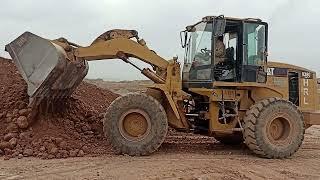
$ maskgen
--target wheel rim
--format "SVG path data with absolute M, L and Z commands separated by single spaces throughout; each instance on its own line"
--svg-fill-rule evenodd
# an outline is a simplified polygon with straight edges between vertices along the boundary
M 292 128 L 293 128 L 291 123 L 287 116 L 286 115 L 281 113 L 275 117 L 270 121 L 269 122 L 267 128 L 267 134 L 268 138 L 273 144 L 282 145 L 287 145 L 289 142 L 290 144 L 290 138 L 293 131 Z
M 144 111 L 140 109 L 131 109 L 121 115 L 119 123 L 119 130 L 122 136 L 126 139 L 132 141 L 139 141 L 145 138 L 150 132 L 151 127 L 151 123 L 149 115 Z

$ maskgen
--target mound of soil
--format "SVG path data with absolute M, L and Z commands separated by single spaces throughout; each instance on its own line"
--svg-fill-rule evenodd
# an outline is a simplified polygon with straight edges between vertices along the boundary
M 70 98 L 66 101 L 64 111 L 52 114 L 41 115 L 34 119 L 30 117 L 31 110 L 28 106 L 27 86 L 11 60 L 0 58 L 0 92 L 1 96 L 0 101 L 0 156 L 4 156 L 7 159 L 16 157 L 21 158 L 27 156 L 33 156 L 46 159 L 55 158 L 62 158 L 89 155 L 95 155 L 110 152 L 110 149 L 103 134 L 101 118 L 103 118 L 103 113 L 110 104 L 118 95 L 111 92 L 105 89 L 100 89 L 94 85 L 83 82 L 76 90 Z

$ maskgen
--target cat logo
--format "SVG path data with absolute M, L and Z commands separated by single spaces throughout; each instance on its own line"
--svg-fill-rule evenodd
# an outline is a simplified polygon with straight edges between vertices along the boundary
M 288 72 L 289 71 L 285 68 L 272 67 L 268 67 L 267 70 L 267 75 L 271 76 L 286 77 Z
M 276 68 L 267 68 L 267 75 L 273 76 L 274 74 L 274 69 Z

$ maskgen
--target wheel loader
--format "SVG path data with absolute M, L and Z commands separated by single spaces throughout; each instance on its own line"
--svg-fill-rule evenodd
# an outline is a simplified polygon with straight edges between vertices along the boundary
M 117 98 L 106 111 L 103 123 L 104 132 L 116 153 L 135 156 L 148 155 L 157 150 L 164 141 L 169 126 L 179 131 L 191 132 L 208 136 L 212 136 L 222 143 L 234 145 L 244 143 L 258 156 L 268 158 L 286 158 L 294 154 L 300 147 L 304 138 L 305 129 L 313 125 L 320 125 L 319 99 L 315 72 L 301 67 L 267 60 L 268 52 L 268 24 L 259 19 L 251 18 L 234 18 L 221 16 L 208 16 L 180 32 L 181 44 L 185 51 L 184 64 L 180 64 L 176 57 L 170 60 L 165 60 L 149 47 L 144 40 L 139 37 L 137 31 L 116 29 L 105 32 L 94 40 L 91 45 L 83 47 L 64 38 L 49 40 L 28 32 L 24 33 L 6 46 L 6 50 L 11 56 L 19 71 L 28 85 L 28 94 L 30 98 L 30 106 L 36 107 L 45 102 L 53 104 L 57 102 L 65 101 L 84 78 L 88 71 L 88 61 L 116 59 L 121 60 L 131 65 L 155 83 L 143 93 L 132 93 Z M 138 60 L 147 63 L 151 68 L 141 68 L 134 63 Z

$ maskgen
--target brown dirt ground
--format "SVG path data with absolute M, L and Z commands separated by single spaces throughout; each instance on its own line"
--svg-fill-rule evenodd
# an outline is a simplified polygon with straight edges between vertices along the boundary
M 265 179 L 320 179 L 320 126 L 315 126 L 308 129 L 306 133 L 306 137 L 301 149 L 295 155 L 289 159 L 279 160 L 265 159 L 259 158 L 251 154 L 249 150 L 243 147 L 237 147 L 225 146 L 217 143 L 211 138 L 186 134 L 182 136 L 169 136 L 158 152 L 146 157 L 139 157 L 119 156 L 111 154 L 107 154 L 97 157 L 85 157 L 62 159 L 43 160 L 35 158 L 13 159 L 6 161 L 0 159 L 0 179 L 190 179 L 221 179 L 225 180 L 250 179 L 254 180 Z

